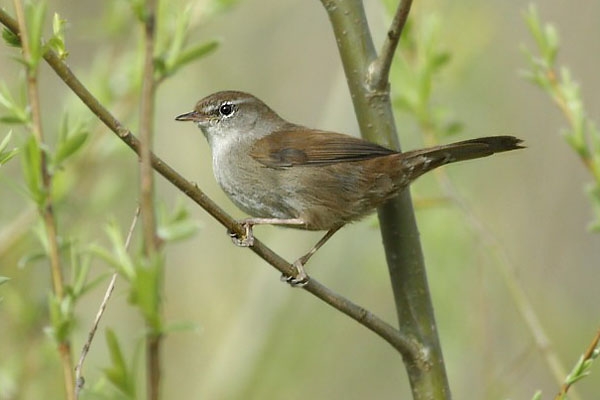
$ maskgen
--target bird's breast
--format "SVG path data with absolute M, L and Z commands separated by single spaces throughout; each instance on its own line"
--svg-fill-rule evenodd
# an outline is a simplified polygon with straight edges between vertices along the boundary
M 216 180 L 220 186 L 236 206 L 253 217 L 288 219 L 298 217 L 299 204 L 294 204 L 295 197 L 291 191 L 294 185 L 286 179 L 286 170 L 279 170 L 268 168 L 254 160 L 246 151 L 238 149 L 239 146 L 233 146 L 228 149 L 223 147 L 213 150 L 213 169 Z

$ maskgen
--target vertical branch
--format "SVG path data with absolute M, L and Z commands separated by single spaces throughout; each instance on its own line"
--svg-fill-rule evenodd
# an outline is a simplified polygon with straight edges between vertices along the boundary
M 55 293 L 60 300 L 63 296 L 63 281 L 62 272 L 56 239 L 56 228 L 52 206 L 51 195 L 50 191 L 52 183 L 52 179 L 47 167 L 47 156 L 43 148 L 44 140 L 41 119 L 41 109 L 39 99 L 37 80 L 37 69 L 32 67 L 31 56 L 24 12 L 21 1 L 15 0 L 14 3 L 18 21 L 20 28 L 20 34 L 23 56 L 25 61 L 27 72 L 27 90 L 32 120 L 31 126 L 31 130 L 40 148 L 40 158 L 42 183 L 46 196 L 46 200 L 42 206 L 40 211 L 42 215 L 50 242 L 50 258 L 53 287 Z
M 57 235 L 57 230 L 51 194 L 52 190 L 52 177 L 48 169 L 41 118 L 41 111 L 37 80 L 37 65 L 34 61 L 31 51 L 23 5 L 20 0 L 14 0 L 14 6 L 16 11 L 22 51 L 27 73 L 27 91 L 32 118 L 31 129 L 40 150 L 40 170 L 42 186 L 44 197 L 43 202 L 38 205 L 44 224 L 48 241 L 48 247 L 53 289 L 55 295 L 58 302 L 62 302 L 64 295 L 63 279 Z M 71 400 L 75 398 L 74 389 L 74 377 L 70 343 L 68 339 L 61 338 L 57 344 L 63 370 L 66 399 Z
M 145 8 L 143 24 L 144 34 L 144 64 L 140 111 L 140 206 L 143 225 L 144 247 L 145 254 L 149 262 L 147 268 L 162 268 L 154 262 L 158 256 L 159 242 L 156 233 L 156 228 L 154 200 L 154 183 L 153 179 L 152 154 L 154 107 L 156 86 L 154 64 L 154 50 L 156 26 L 156 0 L 147 0 Z M 146 322 L 147 331 L 146 335 L 147 399 L 158 400 L 160 396 L 160 383 L 161 379 L 160 362 L 160 351 L 162 335 L 158 326 L 147 317 Z M 161 284 L 162 279 L 159 273 L 159 280 L 154 295 L 160 298 Z M 155 316 L 160 313 L 160 300 L 155 302 L 157 308 L 151 311 Z
M 154 55 L 155 12 L 156 0 L 149 0 L 147 4 L 144 25 L 144 65 L 140 112 L 140 157 L 141 161 L 140 170 L 140 203 L 146 254 L 149 256 L 155 253 L 158 247 L 156 232 L 156 226 L 154 210 L 154 201 L 153 197 L 154 185 L 151 161 L 151 156 L 153 136 L 154 102 L 155 90 L 154 67 Z
M 420 350 L 417 354 L 403 354 L 414 399 L 450 399 L 450 394 L 428 286 L 424 261 L 409 190 L 405 190 L 395 199 L 382 206 L 378 211 L 381 229 L 401 333 L 414 339 Z M 375 53 L 362 2 L 358 0 L 321 0 L 328 13 L 335 35 L 362 136 L 369 140 L 396 149 L 400 148 L 393 117 L 387 79 L 393 55 L 410 7 L 410 1 L 401 1 L 380 56 Z

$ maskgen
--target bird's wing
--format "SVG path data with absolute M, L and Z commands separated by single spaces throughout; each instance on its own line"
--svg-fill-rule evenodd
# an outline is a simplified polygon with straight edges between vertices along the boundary
M 331 132 L 297 129 L 280 131 L 269 135 L 259 140 L 253 145 L 250 154 L 255 160 L 268 167 L 275 168 L 281 168 L 304 165 L 326 165 L 370 159 L 397 153 L 394 151 L 361 139 L 342 134 Z

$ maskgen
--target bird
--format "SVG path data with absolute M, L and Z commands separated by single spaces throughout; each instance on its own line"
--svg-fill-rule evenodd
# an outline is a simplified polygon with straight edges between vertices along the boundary
M 230 232 L 233 242 L 239 246 L 252 246 L 254 242 L 253 227 L 260 224 L 280 225 L 301 229 L 327 232 L 309 251 L 293 263 L 297 275 L 283 278 L 294 286 L 303 286 L 309 281 L 304 266 L 315 252 L 336 232 L 346 224 L 360 220 L 390 199 L 395 197 L 420 176 L 443 165 L 523 148 L 522 140 L 513 136 L 489 136 L 405 152 L 399 152 L 350 135 L 309 128 L 286 121 L 256 96 L 240 91 L 219 91 L 199 100 L 193 110 L 175 117 L 176 121 L 192 121 L 201 129 L 211 149 L 213 171 L 217 182 L 234 204 L 250 216 L 239 221 L 245 231 L 242 237 Z

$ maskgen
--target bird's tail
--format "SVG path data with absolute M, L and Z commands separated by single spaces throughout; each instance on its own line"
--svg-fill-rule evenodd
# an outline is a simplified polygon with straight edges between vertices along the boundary
M 512 136 L 490 136 L 443 145 L 401 153 L 402 167 L 405 172 L 411 181 L 423 174 L 431 170 L 443 165 L 460 161 L 484 157 L 497 153 L 523 148 L 522 144 L 522 140 Z

